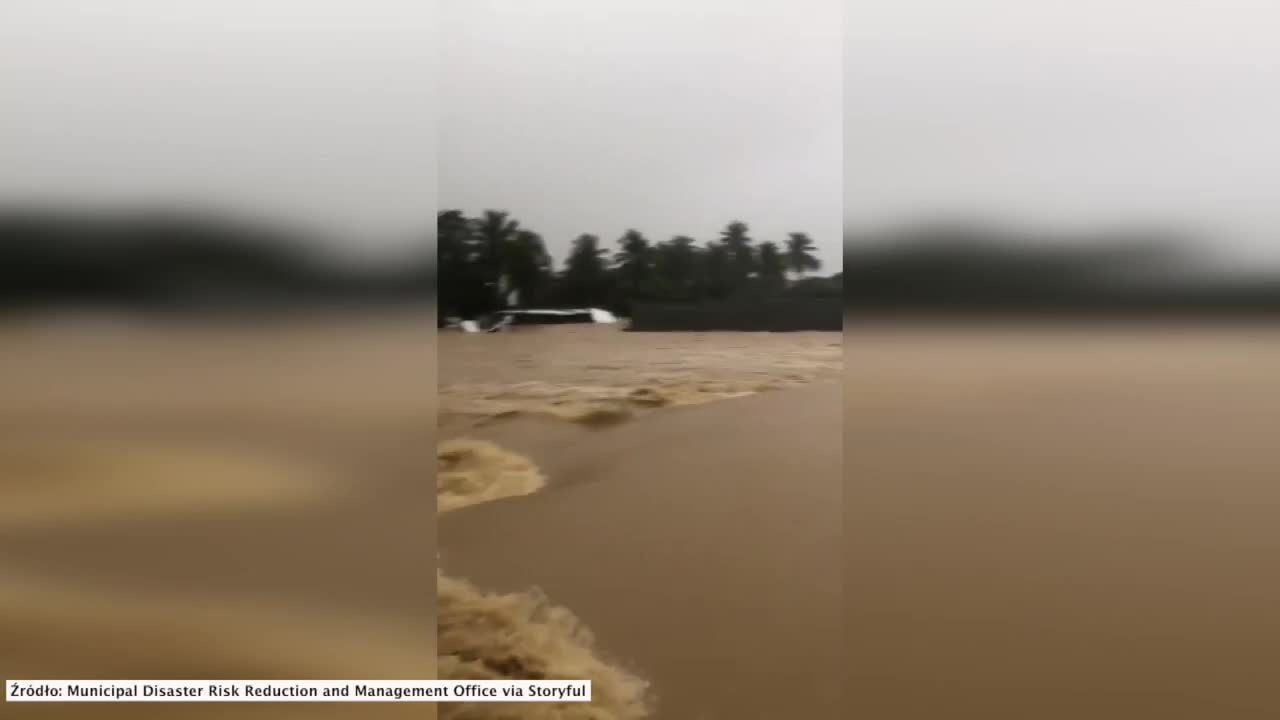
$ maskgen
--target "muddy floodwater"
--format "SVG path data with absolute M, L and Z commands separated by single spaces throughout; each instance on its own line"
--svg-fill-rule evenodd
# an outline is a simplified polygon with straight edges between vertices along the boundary
M 841 346 L 839 333 L 625 333 L 613 328 L 559 326 L 491 336 L 440 336 L 441 465 L 439 545 L 442 573 L 467 580 L 471 593 L 441 593 L 441 660 L 485 646 L 490 664 L 555 675 L 579 670 L 607 692 L 588 717 L 545 710 L 533 718 L 719 718 L 840 716 L 841 592 Z M 500 617 L 507 641 L 496 647 L 475 630 L 477 617 Z M 467 717 L 523 717 L 482 713 L 477 705 Z
M 430 321 L 380 317 L 308 322 L 200 324 L 99 317 L 7 319 L 0 328 L 0 675 L 5 678 L 196 679 L 426 678 L 434 675 L 434 497 L 429 488 L 434 403 L 423 375 L 431 372 Z M 262 704 L 235 705 L 236 718 L 432 717 L 436 708 L 417 704 Z M 33 705 L 32 717 L 226 718 L 229 705 L 190 704 Z
M 1276 440 L 1280 424 L 1280 332 L 1270 327 L 1142 326 L 1064 328 L 846 328 L 844 564 L 849 707 L 855 718 L 1035 718 L 1043 720 L 1090 718 L 1266 718 L 1280 715 L 1272 674 L 1280 648 L 1276 609 L 1280 594 L 1280 453 Z

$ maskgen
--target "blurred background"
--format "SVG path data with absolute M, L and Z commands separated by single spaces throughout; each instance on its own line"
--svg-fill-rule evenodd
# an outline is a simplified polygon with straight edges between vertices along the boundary
M 850 706 L 876 718 L 1262 718 L 1280 711 L 1264 674 L 1278 647 L 1272 608 L 1278 590 L 1266 559 L 1280 544 L 1273 522 L 1280 463 L 1268 440 L 1280 414 L 1273 374 L 1280 356 L 1280 247 L 1275 240 L 1280 220 L 1267 196 L 1280 175 L 1275 134 L 1280 105 L 1265 89 L 1280 67 L 1280 53 L 1268 35 L 1276 9 L 1255 2 L 1080 2 L 1069 4 L 968 0 L 958 3 L 882 3 L 847 7 L 845 85 L 846 608 Z
M 434 426 L 434 5 L 392 1 L 314 4 L 292 0 L 216 3 L 128 0 L 103 6 L 18 0 L 0 9 L 0 97 L 0 424 L 0 676 L 11 678 L 426 678 L 433 676 L 435 495 L 429 487 Z M 170 716 L 162 706 L 95 707 L 102 716 Z M 245 716 L 303 715 L 288 706 L 246 705 Z M 351 714 L 353 707 L 303 705 L 307 717 Z M 183 716 L 217 716 L 217 706 L 186 705 Z M 52 718 L 70 706 L 49 705 L 24 712 Z M 373 714 L 404 713 L 407 706 L 378 706 Z
M 1280 273 L 1272 190 L 1278 178 L 1275 9 L 1253 1 L 906 2 L 846 6 L 844 291 L 846 296 L 845 517 L 846 698 L 855 714 L 878 718 L 1269 718 L 1278 712 L 1267 669 L 1276 661 L 1275 490 Z M 0 677 L 105 678 L 430 677 L 435 501 L 428 493 L 435 411 L 432 337 L 436 208 L 434 4 L 403 2 L 9 0 L 0 11 L 0 615 Z M 479 191 L 517 169 L 466 161 L 486 148 L 458 132 L 447 145 L 461 178 L 449 207 L 481 208 Z M 688 194 L 643 148 L 602 143 L 659 178 L 643 202 L 661 206 Z M 815 147 L 822 110 L 783 100 L 767 110 L 797 121 L 792 159 Z M 476 122 L 504 129 L 514 118 L 479 82 L 462 90 L 491 104 Z M 585 115 L 528 133 L 568 143 L 593 124 Z M 621 69 L 649 68 L 652 47 L 605 38 L 628 57 Z M 731 216 L 707 204 L 690 231 L 712 233 Z M 585 173 L 579 202 L 598 224 L 608 208 L 584 193 L 600 179 Z M 759 36 L 742 32 L 724 64 L 739 69 Z M 613 99 L 610 110 L 656 128 L 650 109 Z M 146 707 L 101 706 L 102 716 L 169 716 Z M 534 214 L 527 220 L 565 244 L 572 232 Z M 560 146 L 513 133 L 516 143 L 555 156 Z M 303 714 L 280 706 L 244 705 L 243 715 Z M 353 714 L 337 704 L 305 707 L 306 717 Z M 734 135 L 724 135 L 725 168 L 739 153 Z M 722 108 L 748 119 L 759 112 L 741 101 Z M 472 77 L 503 74 L 481 56 Z M 51 717 L 68 711 L 53 704 L 21 712 Z M 191 704 L 183 716 L 215 715 L 217 707 Z M 538 71 L 576 79 L 572 63 Z M 724 89 L 746 99 L 756 84 Z M 409 712 L 381 705 L 360 715 Z

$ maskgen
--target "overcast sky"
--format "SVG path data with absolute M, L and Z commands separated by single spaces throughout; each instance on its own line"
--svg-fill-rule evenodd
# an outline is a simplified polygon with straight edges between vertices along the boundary
M 899 0 L 848 4 L 846 156 L 850 168 L 845 194 L 849 218 L 864 225 L 949 215 L 1001 219 L 1041 227 L 1060 228 L 1155 223 L 1201 231 L 1234 258 L 1279 260 L 1280 207 L 1274 196 L 1280 184 L 1280 39 L 1280 6 L 1269 0 L 1076 0 L 1069 2 Z
M 0 202 L 76 202 L 100 205 L 191 204 L 265 215 L 332 232 L 358 254 L 423 245 L 434 222 L 434 82 L 437 58 L 435 3 L 414 0 L 112 0 L 5 0 L 0 5 Z
M 817 239 L 829 269 L 838 265 L 841 214 L 863 226 L 957 214 L 1056 228 L 1155 223 L 1198 230 L 1237 258 L 1280 260 L 1274 187 L 1280 187 L 1279 13 L 1271 0 L 1079 0 L 1068 2 L 899 0 L 873 3 L 824 0 L 418 0 L 7 0 L 0 4 L 0 201 L 183 202 L 265 213 L 331 230 L 362 250 L 419 244 L 439 200 L 446 207 L 507 209 L 543 235 L 559 259 L 577 234 L 592 231 L 611 244 L 629 226 L 661 241 L 679 232 L 710 240 L 729 219 L 746 219 L 760 241 L 804 229 Z
M 841 0 L 448 0 L 443 4 L 439 175 L 441 205 L 477 213 L 485 208 L 505 209 L 543 236 L 558 263 L 577 234 L 596 233 L 611 249 L 623 231 L 634 226 L 656 242 L 684 233 L 706 242 L 734 218 L 748 222 L 757 241 L 785 239 L 788 231 L 807 231 L 818 243 L 827 272 L 840 266 L 842 195 Z

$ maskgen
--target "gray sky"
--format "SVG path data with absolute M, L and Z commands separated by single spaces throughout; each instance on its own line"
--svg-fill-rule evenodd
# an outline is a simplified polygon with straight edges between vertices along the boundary
M 586 231 L 600 236 L 611 249 L 626 228 L 635 227 L 657 242 L 681 233 L 709 241 L 733 218 L 748 222 L 757 241 L 785 239 L 787 231 L 807 231 L 819 245 L 825 273 L 840 267 L 842 196 L 841 1 L 830 0 L 446 0 L 443 7 L 440 139 L 440 205 L 477 213 L 486 208 L 505 209 L 542 235 L 559 264 L 573 238 Z
M 559 258 L 574 235 L 592 231 L 610 243 L 632 225 L 659 241 L 679 232 L 708 240 L 731 218 L 747 220 L 761 241 L 804 229 L 820 242 L 828 269 L 838 266 L 841 213 L 863 225 L 961 213 L 1058 228 L 1141 222 L 1202 229 L 1235 258 L 1280 260 L 1273 188 L 1279 186 L 1280 69 L 1279 14 L 1271 0 L 1083 0 L 1056 2 L 901 0 L 843 5 L 835 0 L 232 0 L 5 0 L 0 12 L 0 200 L 191 203 L 273 215 L 345 234 L 362 250 L 419 244 L 435 208 L 437 129 L 441 203 L 473 211 L 505 207 L 544 236 Z
M 434 222 L 434 86 L 436 51 L 434 3 L 415 0 L 158 0 L 5 0 L 0 6 L 0 195 L 3 202 L 70 201 L 100 205 L 157 204 L 211 206 L 285 219 L 345 236 L 347 249 L 369 256 L 380 250 L 422 246 Z
M 1280 186 L 1280 94 L 1275 90 L 1280 79 L 1280 7 L 1269 0 L 1075 0 L 1071 2 L 897 0 L 893 2 L 851 3 L 847 13 L 846 213 L 858 225 L 917 219 L 943 214 L 995 218 L 1042 227 L 1065 228 L 1131 223 L 1157 223 L 1204 232 L 1222 253 L 1238 259 L 1280 261 L 1280 218 L 1274 190 Z

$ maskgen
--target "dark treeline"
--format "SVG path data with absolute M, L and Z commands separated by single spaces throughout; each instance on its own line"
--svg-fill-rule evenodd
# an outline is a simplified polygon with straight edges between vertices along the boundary
M 578 236 L 558 270 L 538 233 L 523 226 L 506 212 L 489 210 L 474 218 L 457 209 L 438 213 L 439 302 L 442 316 L 476 317 L 513 304 L 525 307 L 602 307 L 627 316 L 635 303 L 683 303 L 795 296 L 839 298 L 841 277 L 808 277 L 820 269 L 813 240 L 803 232 L 791 232 L 785 240 L 756 242 L 745 222 L 729 222 L 716 238 L 701 242 L 685 235 L 657 241 L 632 228 L 610 241 L 588 233 Z
M 869 232 L 846 231 L 844 267 L 851 277 L 845 297 L 847 310 L 854 313 L 991 314 L 1001 315 L 1030 313 L 1123 315 L 1127 314 L 1267 314 L 1280 312 L 1280 274 L 1243 278 L 1208 271 L 1197 259 L 1190 239 L 1175 233 L 1152 231 L 1062 237 L 1040 236 L 977 226 L 941 223 Z
M 435 284 L 434 259 L 424 238 L 422 256 L 388 268 L 360 268 L 324 257 L 315 251 L 315 238 L 274 225 L 184 211 L 125 212 L 115 213 L 28 209 L 0 210 L 0 307 L 9 309 L 71 307 L 190 311 L 249 311 L 343 305 L 422 303 L 431 301 Z
M 846 233 L 844 272 L 821 277 L 812 239 L 798 231 L 776 241 L 757 241 L 745 223 L 729 222 L 716 237 L 698 241 L 685 235 L 656 241 L 633 229 L 607 240 L 587 233 L 576 238 L 563 262 L 554 264 L 539 235 L 504 212 L 487 211 L 475 218 L 453 209 L 437 214 L 438 254 L 424 238 L 422 254 L 387 266 L 359 266 L 317 253 L 316 237 L 278 225 L 178 210 L 116 213 L 0 207 L 0 309 L 79 307 L 188 311 L 238 311 L 345 306 L 425 304 L 438 297 L 441 316 L 477 317 L 509 305 L 512 289 L 520 307 L 604 307 L 627 317 L 636 303 L 676 314 L 680 306 L 697 305 L 720 312 L 763 312 L 762 308 L 823 307 L 809 302 L 844 297 L 847 309 L 857 312 L 962 313 L 1082 312 L 1097 313 L 1280 313 L 1280 272 L 1243 277 L 1209 272 L 1198 262 L 1189 239 L 1170 232 L 1103 233 L 1093 237 L 1047 237 L 977 226 L 942 224 Z

